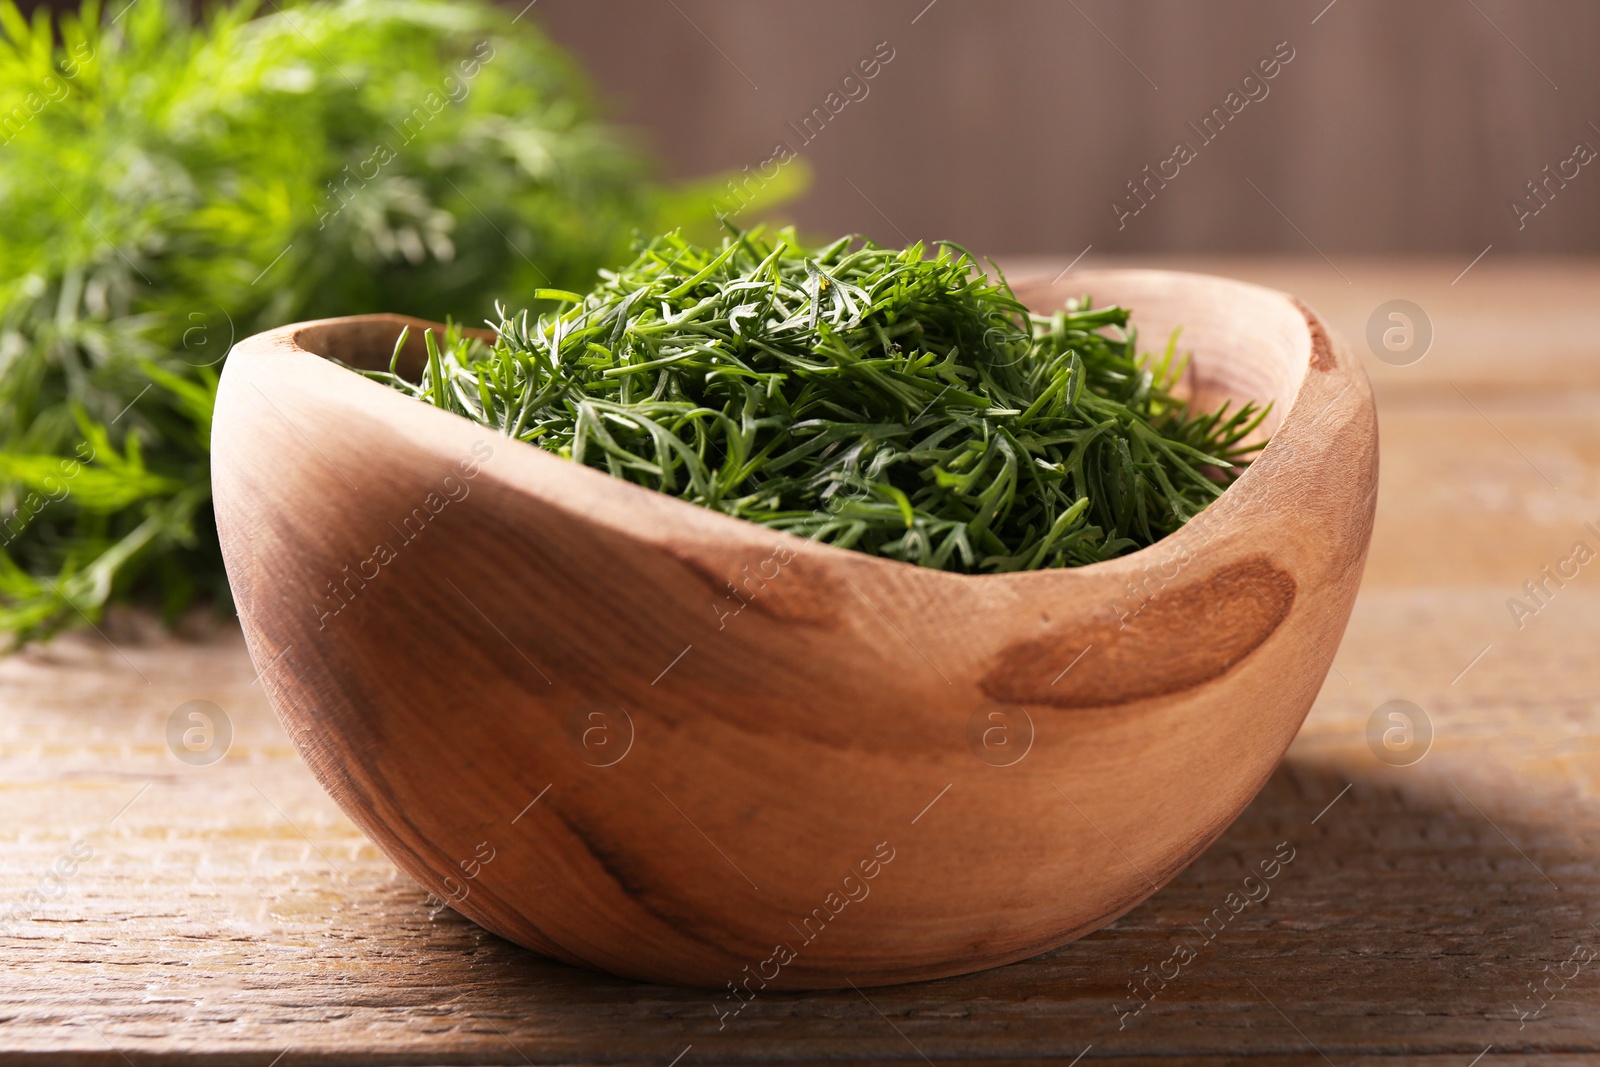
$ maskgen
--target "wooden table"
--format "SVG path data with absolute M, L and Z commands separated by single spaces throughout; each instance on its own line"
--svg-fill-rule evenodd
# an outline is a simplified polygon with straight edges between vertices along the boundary
M 1490 256 L 1453 284 L 1462 262 L 1211 261 L 1164 264 L 1234 274 L 1297 292 L 1331 318 L 1361 352 L 1371 311 L 1391 298 L 1414 300 L 1434 325 L 1432 350 L 1410 367 L 1367 361 L 1379 396 L 1384 463 L 1377 527 L 1361 599 L 1319 700 L 1281 769 L 1232 830 L 1166 888 L 1112 926 L 1053 953 L 996 971 L 908 987 L 760 998 L 721 1031 L 707 992 L 636 985 L 546 962 L 433 907 L 323 796 L 269 711 L 237 633 L 225 627 L 179 640 L 132 616 L 0 662 L 0 1063 L 476 1064 L 1046 1060 L 1418 1064 L 1579 1063 L 1600 1053 L 1600 691 L 1600 561 L 1583 567 L 1518 624 L 1507 601 L 1571 555 L 1575 541 L 1600 545 L 1600 262 L 1519 263 Z M 168 716 L 191 699 L 213 700 L 232 719 L 233 746 L 219 763 L 189 766 L 168 751 Z M 1410 767 L 1379 759 L 1366 736 L 1373 710 L 1393 698 L 1416 702 L 1433 728 L 1431 751 Z M 1242 907 L 1210 940 L 1197 931 L 1261 860 L 1294 850 L 1265 899 Z M 1183 941 L 1197 956 L 1136 1015 L 1132 984 L 1163 968 Z

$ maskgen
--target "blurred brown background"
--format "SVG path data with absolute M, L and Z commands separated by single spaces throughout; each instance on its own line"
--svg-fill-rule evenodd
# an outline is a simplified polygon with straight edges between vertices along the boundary
M 903 0 L 780 3 L 739 0 L 539 0 L 526 12 L 585 60 L 620 117 L 638 126 L 677 175 L 761 165 L 780 139 L 802 152 L 816 173 L 812 191 L 789 212 L 816 232 L 864 231 L 882 240 L 944 236 L 986 253 L 1157 252 L 1327 252 L 1476 254 L 1492 241 L 1497 253 L 1600 251 L 1600 160 L 1583 167 L 1520 232 L 1509 201 L 1570 157 L 1579 140 L 1600 149 L 1600 3 L 1584 0 L 1062 0 Z M 1190 130 L 1284 40 L 1295 56 L 1209 145 Z M 883 40 L 895 51 L 893 60 L 803 148 L 794 129 Z M 1111 204 L 1184 139 L 1198 156 L 1120 228 Z
M 1578 142 L 1600 150 L 1600 4 L 1592 0 L 937 0 L 533 0 L 504 0 L 574 51 L 588 66 L 617 117 L 632 125 L 679 178 L 762 166 L 780 141 L 802 154 L 815 175 L 810 192 L 785 212 L 814 234 L 863 231 L 881 240 L 948 237 L 985 254 L 1178 252 L 1443 253 L 1472 257 L 1492 242 L 1498 254 L 1600 252 L 1600 160 L 1583 166 L 1572 159 Z M 1234 90 L 1283 41 L 1293 55 L 1208 144 L 1193 129 Z M 1181 140 L 1197 152 L 1164 186 L 1152 179 L 1138 214 L 1120 214 L 1139 205 L 1126 185 L 1161 167 Z M 840 86 L 882 41 L 894 55 L 869 82 Z M 806 144 L 797 128 L 815 108 L 829 119 Z M 858 95 L 831 115 L 827 94 Z M 1541 181 L 1547 205 L 1532 197 L 1532 181 Z

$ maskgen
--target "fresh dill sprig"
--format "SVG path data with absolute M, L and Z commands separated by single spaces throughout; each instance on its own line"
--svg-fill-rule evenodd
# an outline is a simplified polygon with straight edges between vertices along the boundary
M 1254 435 L 1266 412 L 1254 403 L 1193 415 L 1173 390 L 1184 370 L 1174 336 L 1158 359 L 1140 359 L 1127 309 L 1076 303 L 1051 315 L 1030 314 L 1003 279 L 991 280 L 967 252 L 951 244 L 894 250 L 852 237 L 807 250 L 788 229 L 769 237 L 757 229 L 702 248 L 673 233 L 654 239 L 586 295 L 539 289 L 533 298 L 564 302 L 556 312 L 504 314 L 492 347 L 449 330 L 442 342 L 427 334 L 428 363 L 417 383 L 390 370 L 367 373 L 417 398 L 627 480 L 727 514 L 835 545 L 945 570 L 995 572 L 1092 563 L 1149 544 L 1172 532 L 1224 491 L 1237 464 L 1261 446 Z

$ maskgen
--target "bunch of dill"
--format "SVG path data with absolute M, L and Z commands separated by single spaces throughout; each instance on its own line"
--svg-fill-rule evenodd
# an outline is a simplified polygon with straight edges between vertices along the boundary
M 529 18 L 482 0 L 260 0 L 201 5 L 184 0 L 83 1 L 80 11 L 52 21 L 44 5 L 29 22 L 11 0 L 0 0 L 0 645 L 98 618 L 107 603 L 131 600 L 178 611 L 194 597 L 227 604 L 228 592 L 210 508 L 209 423 L 219 364 L 232 342 L 284 322 L 375 310 L 476 318 L 493 311 L 492 293 L 584 284 L 599 267 L 626 259 L 633 230 L 710 217 L 694 187 L 662 188 L 645 158 L 599 116 L 585 75 Z
M 450 333 L 440 345 L 428 334 L 429 363 L 417 384 L 388 371 L 370 375 L 432 404 L 619 477 L 734 516 L 824 542 L 939 569 L 991 572 L 1086 564 L 1148 544 L 1175 530 L 1225 489 L 1232 466 L 1258 448 L 1251 436 L 1266 412 L 1252 404 L 1195 415 L 1171 392 L 1184 367 L 1174 359 L 1176 336 L 1157 360 L 1139 359 L 1127 309 L 1077 303 L 1051 315 L 1030 314 L 1003 280 L 991 280 L 968 253 L 950 244 L 894 250 L 849 236 L 817 249 L 802 248 L 790 229 L 767 239 L 760 230 L 729 236 L 719 248 L 697 247 L 675 233 L 656 238 L 585 296 L 541 290 L 535 297 L 567 302 L 558 313 L 503 315 L 493 347 Z

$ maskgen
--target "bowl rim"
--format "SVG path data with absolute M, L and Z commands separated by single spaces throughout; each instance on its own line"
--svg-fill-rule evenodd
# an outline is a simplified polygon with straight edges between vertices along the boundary
M 1219 285 L 1279 300 L 1294 312 L 1305 334 L 1308 363 L 1273 434 L 1249 466 L 1214 500 L 1172 533 L 1130 552 L 1091 564 L 994 573 L 970 573 L 938 569 L 816 541 L 716 511 L 582 465 L 572 465 L 577 479 L 592 478 L 627 497 L 635 493 L 649 494 L 652 505 L 688 509 L 696 521 L 731 522 L 792 543 L 795 551 L 858 567 L 887 567 L 935 581 L 983 583 L 992 588 L 1011 583 L 1098 581 L 1121 572 L 1148 572 L 1153 565 L 1170 560 L 1174 547 L 1196 539 L 1207 515 L 1215 522 L 1232 507 L 1258 494 L 1258 487 L 1271 472 L 1263 469 L 1265 460 L 1279 458 L 1290 445 L 1284 438 L 1309 424 L 1303 400 L 1318 379 L 1343 378 L 1340 396 L 1354 388 L 1363 407 L 1372 408 L 1371 388 L 1363 367 L 1314 310 L 1292 294 L 1254 283 L 1207 273 L 1147 268 L 1078 269 L 1049 281 L 1043 275 L 1023 277 L 1008 283 L 1014 291 L 1043 288 L 1062 290 L 1068 279 L 1091 285 L 1097 279 L 1124 278 L 1163 281 L 1171 285 Z M 347 373 L 350 387 L 361 393 L 368 385 L 380 395 L 415 404 L 414 399 L 354 372 L 347 366 L 307 345 L 309 333 L 381 324 L 443 331 L 447 325 L 404 314 L 387 312 L 334 317 L 291 323 L 247 337 L 234 348 L 281 356 L 288 351 L 313 357 Z M 428 404 L 418 408 L 488 431 L 544 460 L 564 462 L 539 446 L 504 436 L 498 430 Z M 652 531 L 620 525 L 602 515 L 586 515 L 584 520 L 602 525 L 616 534 L 644 544 L 653 543 Z M 496 334 L 492 329 L 461 327 L 465 333 L 490 341 Z

